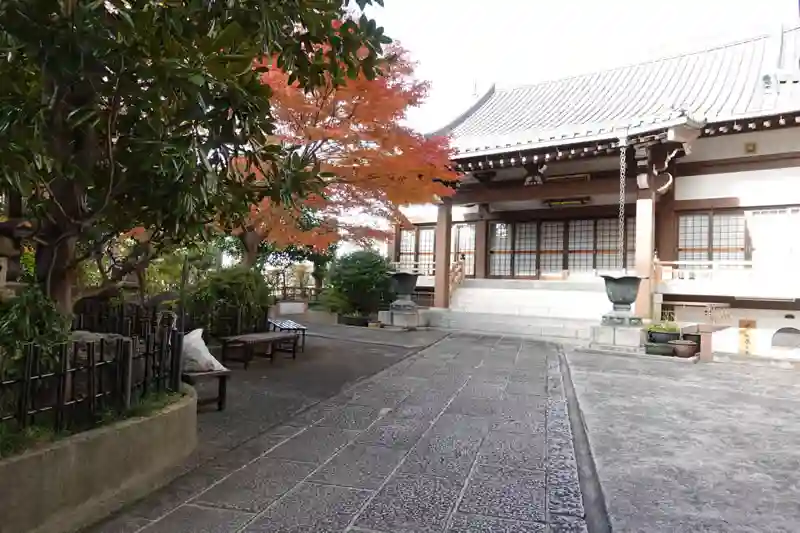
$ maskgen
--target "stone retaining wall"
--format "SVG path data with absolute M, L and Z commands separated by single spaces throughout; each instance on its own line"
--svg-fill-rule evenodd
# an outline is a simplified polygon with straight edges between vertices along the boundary
M 171 480 L 176 469 L 195 448 L 197 436 L 196 395 L 192 389 L 186 389 L 186 396 L 151 416 L 125 420 L 118 423 L 71 436 L 46 447 L 0 461 L 0 533 L 70 533 L 100 520 L 127 504 L 140 498 Z

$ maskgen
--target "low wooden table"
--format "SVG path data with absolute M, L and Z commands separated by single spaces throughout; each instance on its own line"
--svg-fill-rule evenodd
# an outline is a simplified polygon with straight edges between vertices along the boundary
M 305 350 L 306 333 L 307 327 L 289 319 L 269 319 L 268 322 L 272 331 L 285 332 L 291 332 L 300 335 L 301 351 Z
M 228 380 L 231 374 L 231 370 L 222 370 L 218 371 L 198 372 L 184 372 L 181 380 L 193 386 L 199 382 L 214 379 L 218 379 L 218 392 L 216 397 L 208 398 L 198 398 L 197 402 L 198 406 L 206 405 L 216 403 L 218 411 L 222 411 L 226 408 L 227 385 Z
M 274 351 L 284 351 L 292 353 L 292 358 L 296 358 L 298 340 L 299 336 L 296 332 L 279 332 L 274 331 L 269 332 L 245 334 L 222 338 L 222 363 L 230 361 L 241 362 L 246 370 L 253 358 L 262 350 L 264 355 L 272 360 Z M 240 359 L 231 356 L 232 350 L 239 350 L 242 354 Z

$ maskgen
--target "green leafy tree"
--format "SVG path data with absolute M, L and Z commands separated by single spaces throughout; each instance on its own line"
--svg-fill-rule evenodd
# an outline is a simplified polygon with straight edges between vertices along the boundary
M 269 307 L 273 303 L 272 288 L 261 273 L 243 266 L 236 266 L 212 273 L 203 279 L 195 286 L 191 288 L 186 301 L 186 310 L 196 325 L 208 330 L 212 336 L 221 336 L 239 333 L 236 329 L 237 324 L 245 330 L 251 330 L 261 326 Z
M 335 261 L 331 267 L 329 277 L 329 285 L 325 299 L 334 311 L 345 314 L 356 314 L 362 316 L 368 316 L 377 312 L 382 304 L 391 301 L 391 276 L 390 267 L 386 259 L 376 252 L 369 250 L 354 252 Z
M 62 313 L 71 311 L 72 287 L 80 264 L 101 254 L 108 243 L 135 228 L 144 228 L 129 260 L 113 272 L 115 282 L 166 251 L 204 237 L 212 226 L 233 227 L 242 224 L 251 206 L 267 198 L 275 202 L 285 202 L 319 188 L 319 166 L 291 147 L 280 147 L 274 139 L 274 121 L 270 111 L 271 88 L 260 81 L 264 56 L 276 58 L 276 64 L 307 90 L 322 84 L 330 76 L 339 83 L 348 77 L 376 75 L 376 61 L 388 40 L 373 20 L 345 18 L 349 0 L 178 0 L 1 0 L 0 13 L 0 188 L 23 196 L 35 236 L 36 280 Z M 362 10 L 372 0 L 356 0 Z

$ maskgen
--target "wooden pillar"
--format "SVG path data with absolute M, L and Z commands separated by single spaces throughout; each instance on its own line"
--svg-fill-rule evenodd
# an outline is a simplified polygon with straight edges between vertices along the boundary
M 475 278 L 482 279 L 487 277 L 488 247 L 488 222 L 485 217 L 484 207 L 482 204 L 479 211 L 480 218 L 475 223 L 475 249 L 474 253 L 475 261 Z
M 674 194 L 675 186 L 674 185 L 664 194 L 658 198 L 656 212 L 656 237 L 655 246 L 660 260 L 670 262 L 678 260 L 677 252 L 678 246 L 678 226 L 677 215 L 674 206 Z
M 394 263 L 399 262 L 400 249 L 401 237 L 401 227 L 398 223 L 394 228 L 392 236 L 388 239 L 388 251 L 389 261 Z
M 441 308 L 448 308 L 450 299 L 449 289 L 450 277 L 450 271 L 452 223 L 452 207 L 449 201 L 445 200 L 438 208 L 437 219 L 435 231 L 435 270 L 434 293 L 434 307 Z
M 641 318 L 652 318 L 653 288 L 653 258 L 655 250 L 655 192 L 649 188 L 639 191 L 636 207 L 636 225 L 635 272 L 642 280 L 635 304 L 635 315 Z
M 703 324 L 698 327 L 698 332 L 700 333 L 701 339 L 699 357 L 702 362 L 713 362 L 714 358 L 713 353 L 713 346 L 712 342 L 713 338 L 713 334 L 716 329 L 714 326 Z

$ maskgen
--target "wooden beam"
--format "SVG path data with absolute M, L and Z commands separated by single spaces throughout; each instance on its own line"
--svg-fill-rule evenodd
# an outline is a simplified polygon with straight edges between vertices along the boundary
M 615 218 L 618 214 L 618 205 L 588 205 L 580 207 L 549 208 L 529 210 L 511 211 L 496 211 L 483 216 L 473 213 L 465 214 L 464 219 L 468 222 L 484 220 L 513 222 L 517 221 L 546 220 L 582 219 L 603 218 Z M 626 203 L 626 216 L 634 216 L 636 212 L 636 203 Z
M 496 171 L 485 171 L 481 172 L 473 172 L 472 175 L 479 183 L 483 184 L 487 184 L 492 181 L 492 180 L 496 175 Z
M 490 186 L 479 185 L 460 188 L 451 199 L 454 204 L 495 203 L 499 202 L 520 201 L 535 199 L 551 199 L 603 194 L 612 194 L 619 191 L 619 180 L 607 179 L 598 179 L 589 181 L 554 183 L 546 183 L 542 185 L 532 185 L 526 186 L 519 182 L 503 183 L 495 183 Z M 636 190 L 636 178 L 627 180 L 626 187 L 630 190 Z

